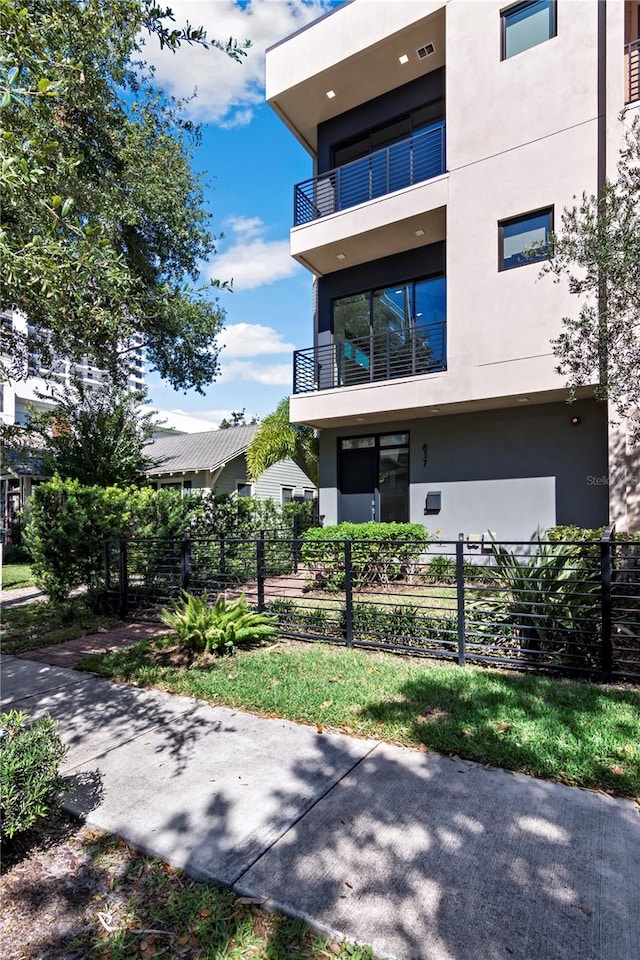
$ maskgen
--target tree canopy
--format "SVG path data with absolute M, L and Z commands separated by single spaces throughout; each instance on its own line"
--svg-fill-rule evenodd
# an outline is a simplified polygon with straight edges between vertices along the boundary
M 580 203 L 563 212 L 560 230 L 553 240 L 551 261 L 542 271 L 568 282 L 570 291 L 580 297 L 580 308 L 576 316 L 562 318 L 563 330 L 552 346 L 558 361 L 558 372 L 566 377 L 571 398 L 578 388 L 596 383 L 596 397 L 609 401 L 619 417 L 629 417 L 630 437 L 640 441 L 640 253 L 640 118 L 636 117 L 627 130 L 617 167 L 617 180 L 606 183 L 599 197 L 583 194 Z
M 223 281 L 200 285 L 200 266 L 216 252 L 203 197 L 203 182 L 190 165 L 200 135 L 180 104 L 153 88 L 152 75 L 141 58 L 145 34 L 174 52 L 183 43 L 212 47 L 216 53 L 240 59 L 245 49 L 235 41 L 208 40 L 203 28 L 176 27 L 169 9 L 145 0 L 2 0 L 0 139 L 2 147 L 0 178 L 3 200 L 0 222 L 0 254 L 3 264 L 0 310 L 17 309 L 29 318 L 28 336 L 5 324 L 3 331 L 4 375 L 16 380 L 28 374 L 28 352 L 39 354 L 47 367 L 58 354 L 74 362 L 86 357 L 120 381 L 126 376 L 129 348 L 141 338 L 150 366 L 176 388 L 201 390 L 219 372 L 216 339 L 225 315 L 212 289 L 227 286 Z
M 44 459 L 49 473 L 56 473 L 64 479 L 78 480 L 81 484 L 103 486 L 137 484 L 146 481 L 145 471 L 154 463 L 144 451 L 156 425 L 153 414 L 142 410 L 143 393 L 132 391 L 125 386 L 105 383 L 95 388 L 78 380 L 55 397 L 55 408 L 43 411 L 33 410 L 30 417 L 29 432 L 40 437 L 46 452 Z
M 275 411 L 263 418 L 256 433 L 250 442 L 247 452 L 247 461 L 250 478 L 255 481 L 266 469 L 283 459 L 291 458 L 317 487 L 318 481 L 318 438 L 315 430 L 311 427 L 290 423 L 289 398 L 282 398 Z
M 251 416 L 247 421 L 246 408 L 244 408 L 240 411 L 232 411 L 229 419 L 225 418 L 222 419 L 219 425 L 219 429 L 228 429 L 241 426 L 254 425 L 258 423 L 258 417 L 255 415 Z

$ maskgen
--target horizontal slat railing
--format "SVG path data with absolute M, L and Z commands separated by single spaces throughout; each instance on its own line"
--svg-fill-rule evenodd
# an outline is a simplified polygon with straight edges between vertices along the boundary
M 443 121 L 408 138 L 381 149 L 295 186 L 294 191 L 294 226 L 299 226 L 322 217 L 441 175 L 446 169 L 445 146 L 445 123 Z
M 639 38 L 625 45 L 624 51 L 625 61 L 625 103 L 627 104 L 640 100 L 640 38 Z
M 294 393 L 306 393 L 321 390 L 426 374 L 446 369 L 446 320 L 439 320 L 434 322 L 413 327 L 401 332 L 389 331 L 344 341 L 336 341 L 316 347 L 299 350 L 294 352 Z
M 106 588 L 123 615 L 180 597 L 181 591 L 208 592 L 212 603 L 220 591 L 231 599 L 243 593 L 252 607 L 272 613 L 282 636 L 450 660 L 463 666 L 466 662 L 640 683 L 640 543 L 616 541 L 610 536 L 599 541 L 569 542 L 484 543 L 435 541 L 429 544 L 352 541 L 313 541 L 271 534 L 255 539 L 160 541 L 122 541 L 105 550 Z

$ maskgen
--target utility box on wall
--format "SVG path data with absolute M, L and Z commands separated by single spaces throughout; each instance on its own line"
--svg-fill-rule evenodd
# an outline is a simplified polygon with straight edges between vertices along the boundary
M 432 515 L 437 514 L 441 511 L 442 503 L 442 496 L 441 491 L 431 491 L 427 493 L 426 497 L 424 513 L 426 515 Z

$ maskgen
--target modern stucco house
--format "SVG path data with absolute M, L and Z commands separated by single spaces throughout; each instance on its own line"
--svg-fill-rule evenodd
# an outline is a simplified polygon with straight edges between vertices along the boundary
M 640 3 L 536 0 L 514 4 L 465 0 L 350 0 L 267 51 L 267 101 L 313 159 L 312 177 L 295 187 L 291 253 L 316 278 L 315 316 L 309 319 L 309 348 L 295 352 L 291 420 L 320 430 L 320 510 L 326 521 L 418 520 L 450 539 L 493 531 L 501 539 L 524 539 L 555 524 L 601 525 L 613 518 L 623 529 L 640 525 L 636 453 L 627 444 L 624 424 L 612 425 L 610 413 L 586 387 L 571 407 L 551 349 L 563 316 L 577 313 L 578 305 L 566 287 L 540 275 L 550 236 L 576 195 L 598 193 L 606 176 L 613 177 L 625 127 L 640 108 Z
M 156 464 L 147 472 L 149 478 L 158 487 L 178 488 L 183 491 L 204 490 L 217 494 L 235 494 L 239 496 L 254 496 L 260 499 L 272 499 L 282 504 L 296 498 L 313 499 L 316 491 L 313 483 L 292 460 L 285 459 L 270 467 L 253 484 L 248 478 L 246 454 L 250 441 L 258 429 L 257 424 L 219 430 L 160 437 L 155 440 L 144 450 Z

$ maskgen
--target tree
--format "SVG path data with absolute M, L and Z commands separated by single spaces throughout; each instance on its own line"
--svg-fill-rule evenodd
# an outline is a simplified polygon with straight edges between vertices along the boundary
M 553 238 L 551 259 L 543 271 L 568 282 L 570 291 L 582 299 L 578 316 L 563 318 L 563 330 L 552 346 L 559 361 L 557 371 L 566 377 L 571 399 L 578 388 L 596 383 L 596 398 L 609 401 L 619 417 L 630 417 L 630 434 L 636 442 L 640 439 L 640 214 L 640 118 L 636 117 L 626 134 L 617 167 L 616 182 L 606 182 L 599 198 L 583 194 L 580 204 L 562 212 L 562 231 Z
M 38 354 L 47 368 L 57 355 L 79 362 L 84 356 L 122 381 L 126 378 L 129 351 L 141 336 L 150 365 L 176 388 L 202 390 L 218 373 L 218 352 L 214 342 L 225 316 L 211 289 L 227 286 L 217 281 L 199 287 L 199 268 L 215 251 L 215 239 L 208 231 L 209 216 L 203 206 L 203 182 L 191 169 L 192 152 L 200 132 L 185 116 L 183 105 L 153 89 L 151 72 L 140 58 L 146 32 L 174 52 L 183 42 L 211 47 L 239 60 L 244 51 L 236 41 L 209 41 L 201 28 L 175 28 L 170 10 L 148 0 L 2 0 L 2 39 L 0 73 L 3 77 L 0 138 L 2 145 L 0 239 L 3 274 L 0 310 L 19 309 L 29 320 L 28 336 L 7 326 L 3 329 L 4 377 L 27 377 L 29 352 Z
M 243 408 L 242 411 L 231 411 L 231 419 L 223 418 L 219 425 L 219 429 L 227 429 L 241 426 L 254 425 L 258 423 L 258 418 L 255 414 L 248 422 L 246 416 L 246 408 Z
M 275 411 L 263 418 L 258 430 L 250 442 L 247 452 L 247 461 L 250 478 L 254 481 L 267 469 L 282 459 L 291 458 L 317 486 L 318 481 L 318 438 L 315 430 L 307 426 L 290 423 L 289 398 L 282 398 Z
M 145 480 L 145 472 L 154 462 L 143 452 L 152 435 L 155 426 L 153 414 L 140 410 L 144 394 L 118 385 L 103 384 L 96 390 L 78 380 L 61 396 L 57 396 L 55 409 L 31 412 L 30 431 L 41 438 L 47 451 L 45 461 L 50 473 L 57 473 L 64 479 L 76 480 L 85 485 L 108 486 L 138 484 Z

